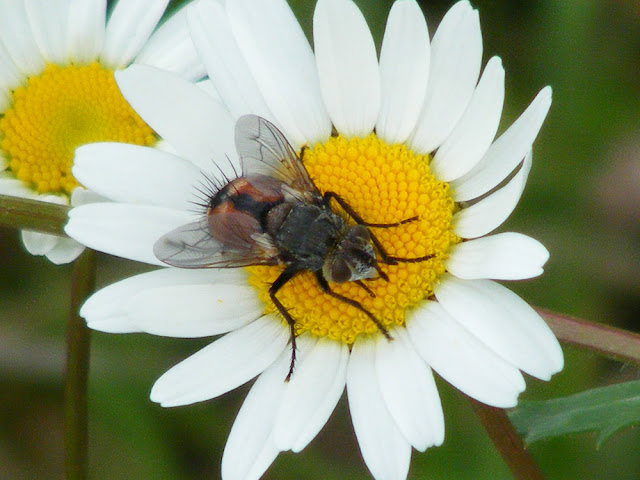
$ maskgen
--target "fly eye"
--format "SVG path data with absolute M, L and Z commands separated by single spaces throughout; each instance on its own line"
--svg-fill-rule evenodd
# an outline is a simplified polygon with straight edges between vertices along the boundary
M 329 280 L 338 283 L 344 283 L 351 280 L 352 276 L 352 272 L 347 263 L 341 258 L 338 258 L 331 261 L 327 274 L 328 273 Z

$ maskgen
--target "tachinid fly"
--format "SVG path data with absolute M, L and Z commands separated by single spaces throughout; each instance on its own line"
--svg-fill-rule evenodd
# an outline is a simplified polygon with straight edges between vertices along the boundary
M 413 221 L 415 217 L 391 224 L 374 224 L 365 222 L 337 193 L 328 191 L 323 194 L 316 188 L 300 158 L 281 132 L 269 121 L 254 115 L 245 115 L 238 120 L 235 129 L 235 142 L 241 165 L 241 175 L 213 193 L 208 199 L 206 215 L 199 221 L 185 225 L 163 236 L 154 246 L 154 253 L 160 260 L 172 266 L 183 268 L 233 268 L 254 265 L 284 265 L 284 269 L 269 289 L 270 299 L 290 327 L 292 354 L 288 380 L 293 373 L 296 349 L 295 320 L 278 299 L 277 292 L 299 272 L 308 271 L 313 273 L 321 289 L 327 294 L 358 309 L 369 317 L 387 338 L 391 339 L 387 330 L 378 319 L 358 302 L 332 291 L 330 283 L 355 282 L 374 297 L 373 293 L 362 281 L 378 276 L 387 279 L 379 264 L 393 265 L 399 262 L 421 262 L 433 256 L 406 259 L 389 256 L 369 228 L 389 228 Z M 356 224 L 349 224 L 329 206 L 333 199 Z

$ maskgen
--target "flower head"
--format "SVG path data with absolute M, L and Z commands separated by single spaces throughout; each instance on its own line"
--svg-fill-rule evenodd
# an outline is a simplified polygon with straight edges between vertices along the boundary
M 154 385 L 151 398 L 167 407 L 212 399 L 259 375 L 239 413 L 226 446 L 222 467 L 223 479 L 259 478 L 281 450 L 301 451 L 325 424 L 346 386 L 352 419 L 365 462 L 375 478 L 406 478 L 412 446 L 420 451 L 444 441 L 444 421 L 432 369 L 464 393 L 492 406 L 511 407 L 525 387 L 521 371 L 545 380 L 563 367 L 562 351 L 547 325 L 523 300 L 493 280 L 523 279 L 539 275 L 549 255 L 543 246 L 525 235 L 509 232 L 490 235 L 510 215 L 521 195 L 531 166 L 531 147 L 551 104 L 551 88 L 544 88 L 517 121 L 495 140 L 504 97 L 504 72 L 499 58 L 490 59 L 480 77 L 482 46 L 478 15 L 465 0 L 451 7 L 430 42 L 425 20 L 414 0 L 396 0 L 389 17 L 379 61 L 363 16 L 351 0 L 318 0 L 314 16 L 314 53 L 284 0 L 232 0 L 223 6 L 213 1 L 201 0 L 189 9 L 189 23 L 194 41 L 220 96 L 220 102 L 172 75 L 136 65 L 116 75 L 123 94 L 145 121 L 176 148 L 177 155 L 126 145 L 104 143 L 79 148 L 73 172 L 81 182 L 117 203 L 87 205 L 72 210 L 66 232 L 86 245 L 124 257 L 162 266 L 152 249 L 161 236 L 207 217 L 202 209 L 193 210 L 194 192 L 204 175 L 223 185 L 257 162 L 242 133 L 234 145 L 234 125 L 244 114 L 255 114 L 272 122 L 291 146 L 322 195 L 331 192 L 329 206 L 347 222 L 367 225 L 376 251 L 377 275 L 359 282 L 330 283 L 325 289 L 316 270 L 301 271 L 279 288 L 275 296 L 292 318 L 297 342 L 295 370 L 287 383 L 291 355 L 290 330 L 270 290 L 291 262 L 242 268 L 163 269 L 124 280 L 96 293 L 81 309 L 91 328 L 111 332 L 146 332 L 180 338 L 226 334 L 167 372 Z M 217 231 L 213 220 L 211 230 L 198 230 L 202 243 L 188 244 L 201 254 Z M 204 206 L 211 207 L 211 197 L 205 188 Z
M 99 141 L 124 142 L 149 146 L 155 145 L 158 139 L 155 133 L 136 113 L 121 95 L 114 79 L 114 72 L 135 62 L 166 68 L 192 80 L 201 77 L 204 73 L 188 34 L 185 12 L 177 14 L 154 32 L 169 0 L 153 0 L 149 2 L 120 0 L 106 22 L 106 1 L 73 0 L 69 1 L 53 0 L 45 2 L 17 0 L 0 5 L 0 55 L 2 67 L 2 78 L 0 82 L 0 193 L 62 204 L 79 205 L 96 199 L 79 184 L 71 172 L 75 148 L 83 144 Z M 84 248 L 73 240 L 25 231 L 23 235 L 24 246 L 33 254 L 45 255 L 54 263 L 64 263 L 74 260 Z

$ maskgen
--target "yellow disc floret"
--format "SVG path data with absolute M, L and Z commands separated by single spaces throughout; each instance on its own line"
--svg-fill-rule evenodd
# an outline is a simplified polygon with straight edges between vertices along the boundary
M 38 192 L 70 194 L 78 184 L 71 174 L 72 161 L 76 147 L 88 143 L 100 141 L 126 142 L 141 145 L 152 145 L 156 140 L 155 134 L 135 112 L 122 96 L 115 82 L 113 71 L 96 62 L 86 65 L 70 65 L 62 67 L 50 63 L 40 75 L 29 78 L 25 85 L 13 91 L 12 104 L 0 121 L 0 147 L 8 158 L 9 168 L 17 178 L 25 182 Z
M 450 246 L 461 240 L 452 233 L 451 221 L 455 205 L 449 193 L 449 185 L 436 179 L 429 170 L 429 157 L 416 155 L 403 145 L 389 145 L 372 134 L 365 138 L 351 138 L 335 137 L 304 152 L 303 161 L 311 177 L 321 192 L 332 191 L 345 200 L 366 222 L 374 224 L 391 224 L 415 217 L 414 221 L 388 228 L 371 228 L 371 232 L 378 238 L 389 256 L 409 259 L 434 255 L 431 259 L 415 263 L 384 264 L 379 256 L 380 267 L 388 277 L 388 281 L 378 277 L 365 282 L 375 297 L 354 282 L 330 285 L 335 292 L 359 302 L 385 326 L 403 325 L 408 311 L 420 301 L 433 295 L 434 284 L 445 269 L 443 262 Z M 354 307 L 323 293 L 312 273 L 302 272 L 278 291 L 277 296 L 295 320 L 295 327 L 298 334 L 309 331 L 313 334 L 352 344 L 359 333 L 374 333 L 378 328 L 365 314 Z M 282 266 L 248 266 L 251 284 L 259 290 L 260 297 L 265 303 L 267 312 L 277 311 L 269 299 L 268 289 L 282 271 Z M 332 204 L 333 210 L 353 222 L 338 206 Z

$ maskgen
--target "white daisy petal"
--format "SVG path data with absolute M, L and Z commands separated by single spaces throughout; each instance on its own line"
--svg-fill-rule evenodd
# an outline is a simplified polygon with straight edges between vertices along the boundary
M 59 0 L 54 2 L 50 0 L 25 0 L 25 5 L 34 38 L 45 60 L 56 63 L 61 63 L 67 60 L 66 55 L 67 48 L 66 39 L 66 29 L 69 4 L 69 0 Z
M 253 113 L 273 122 L 273 117 L 234 38 L 229 21 L 223 6 L 215 0 L 201 0 L 188 8 L 188 17 L 191 34 L 194 42 L 211 78 L 225 105 L 236 119 L 245 114 Z M 217 28 L 210 28 L 213 24 Z
M 376 135 L 390 144 L 404 142 L 415 128 L 426 96 L 429 73 L 430 51 L 429 33 L 425 19 L 417 3 L 412 0 L 395 2 L 390 11 L 380 53 L 381 105 L 376 125 Z
M 0 86 L 7 100 L 3 100 L 3 103 L 8 105 L 9 96 L 8 98 L 9 91 L 22 84 L 25 79 L 24 75 L 20 71 L 12 59 L 2 42 L 0 42 Z M 5 111 L 7 107 L 3 107 L 0 111 Z
M 455 126 L 465 110 L 473 94 L 480 71 L 482 55 L 482 40 L 478 13 L 465 0 L 457 3 L 447 12 L 433 38 L 431 45 L 431 59 L 427 95 L 416 129 L 409 140 L 410 147 L 419 154 L 433 151 L 446 139 Z
M 70 0 L 68 21 L 67 40 L 67 59 L 81 63 L 87 63 L 95 60 L 100 54 L 104 45 L 106 22 L 106 0 Z
M 307 143 L 311 145 L 329 138 L 331 131 L 331 123 L 322 99 L 314 56 L 310 46 L 292 11 L 285 0 L 235 0 L 226 4 L 229 20 L 237 42 L 270 109 L 293 146 L 297 148 Z
M 109 200 L 105 197 L 100 195 L 95 192 L 87 190 L 81 186 L 75 188 L 71 194 L 70 203 L 73 206 L 78 206 L 87 204 L 92 203 L 103 203 Z
M 454 200 L 458 202 L 476 198 L 486 193 L 496 186 L 514 170 L 531 148 L 551 105 L 552 87 L 545 87 L 539 93 L 522 115 L 495 141 L 481 160 L 471 171 L 464 176 L 452 182 L 451 186 L 454 193 Z
M 105 43 L 101 58 L 106 64 L 116 68 L 127 66 L 139 52 L 157 25 L 170 0 L 128 0 L 117 2 L 106 26 Z
M 375 46 L 365 19 L 356 5 L 350 0 L 318 0 L 313 19 L 314 48 L 323 99 L 332 121 L 339 133 L 346 137 L 364 137 L 372 131 L 378 116 L 380 104 L 380 77 Z
M 547 325 L 535 311 L 517 295 L 501 285 L 488 280 L 460 280 L 446 273 L 435 290 L 435 294 L 445 310 L 481 341 L 500 356 L 523 371 L 540 379 L 547 380 L 555 373 L 563 368 L 563 354 L 557 340 Z
M 69 238 L 59 238 L 57 244 L 49 251 L 45 255 L 51 262 L 58 265 L 70 263 L 80 256 L 84 250 L 86 248 L 74 240 Z
M 462 238 L 476 238 L 488 234 L 503 223 L 509 216 L 515 208 L 524 190 L 531 167 L 532 161 L 532 154 L 531 149 L 526 156 L 522 166 L 516 175 L 503 187 L 469 207 L 459 210 L 452 218 L 454 233 Z
M 290 352 L 286 348 L 277 360 L 259 376 L 246 398 L 233 425 L 222 457 L 221 476 L 224 480 L 258 480 L 274 460 L 279 452 L 274 442 L 272 432 L 275 421 L 275 414 L 281 406 L 287 384 L 283 380 L 288 373 L 290 358 Z
M 194 187 L 204 180 L 202 172 L 191 163 L 177 156 L 152 148 L 121 143 L 95 143 L 82 146 L 77 149 L 72 172 L 76 179 L 88 188 L 114 201 L 129 203 L 147 204 L 186 210 L 193 208 L 193 203 L 196 199 Z
M 544 265 L 550 256 L 547 249 L 538 241 L 528 236 L 512 232 L 506 232 L 464 242 L 451 246 L 449 251 L 450 255 L 444 262 L 447 271 L 461 279 L 482 279 L 515 280 L 531 278 L 542 274 Z
M 190 404 L 214 398 L 247 382 L 271 365 L 287 346 L 289 335 L 288 329 L 283 327 L 276 316 L 265 316 L 249 324 L 228 334 L 173 367 L 156 381 L 151 392 L 151 399 L 165 407 Z
M 156 132 L 185 157 L 206 171 L 211 169 L 212 160 L 221 160 L 227 157 L 234 162 L 236 158 L 233 129 L 234 121 L 228 111 L 221 105 L 216 102 L 205 92 L 196 86 L 173 74 L 150 67 L 139 65 L 133 65 L 123 71 L 116 72 L 116 80 L 124 96 L 137 112 Z
M 55 247 L 62 238 L 54 235 L 51 235 L 33 231 L 27 231 L 25 230 L 21 232 L 22 241 L 27 251 L 33 255 L 45 255 L 55 248 Z
M 427 301 L 407 320 L 407 329 L 417 352 L 434 370 L 448 382 L 466 394 L 486 404 L 502 408 L 508 408 L 516 405 L 518 396 L 525 388 L 525 382 L 519 370 L 503 360 L 467 331 L 436 302 Z
M 0 40 L 4 45 L 10 57 L 21 72 L 26 75 L 32 75 L 42 71 L 45 64 L 40 50 L 33 36 L 32 31 L 24 1 L 12 0 L 14 1 L 4 1 L 0 6 Z
M 222 99 L 215 86 L 213 82 L 208 78 L 196 82 L 196 85 L 204 91 L 216 101 L 216 102 L 223 103 Z
M 0 178 L 0 194 L 4 195 L 8 195 L 15 196 L 22 198 L 29 198 L 33 199 L 39 196 L 23 182 L 20 180 L 12 178 Z
M 444 439 L 444 418 L 440 400 L 431 370 L 417 354 L 404 328 L 396 328 L 389 332 L 395 341 L 389 341 L 381 335 L 377 341 L 376 362 L 376 369 L 381 392 L 385 403 L 398 428 L 413 447 L 422 452 L 430 446 L 441 445 Z
M 157 335 L 181 338 L 189 338 L 209 336 L 225 333 L 245 325 L 262 316 L 264 305 L 257 296 L 252 286 L 223 285 L 207 283 L 199 285 L 179 285 L 149 288 L 133 296 L 122 307 L 129 317 L 135 320 L 141 331 Z
M 408 472 L 411 453 L 411 446 L 396 426 L 383 400 L 379 386 L 375 367 L 376 361 L 376 345 L 373 340 L 359 337 L 353 346 L 347 372 L 347 395 L 354 428 L 364 460 L 375 479 L 405 479 Z
M 129 324 L 126 328 L 126 332 L 141 331 L 134 319 L 128 318 L 123 306 L 129 302 L 131 298 L 149 289 L 173 286 L 180 286 L 209 284 L 213 286 L 220 285 L 235 285 L 240 286 L 246 283 L 246 272 L 241 269 L 194 269 L 174 269 L 166 268 L 133 276 L 110 285 L 93 294 L 81 307 L 80 314 L 93 329 L 115 333 L 126 333 L 122 331 L 113 329 L 124 325 L 118 320 L 114 326 L 110 326 L 112 319 L 127 317 Z
M 438 149 L 429 167 L 440 180 L 449 182 L 466 174 L 477 164 L 486 152 L 494 138 L 498 128 L 504 100 L 504 71 L 501 60 L 497 57 L 492 57 L 489 61 L 465 112 L 452 132 Z
M 126 258 L 155 265 L 166 266 L 153 255 L 153 245 L 162 236 L 172 230 L 193 220 L 193 216 L 187 212 L 173 209 L 129 204 L 95 203 L 74 208 L 69 215 L 70 219 L 65 228 L 65 232 L 80 243 L 96 250 Z
M 193 43 L 187 23 L 187 7 L 176 12 L 154 32 L 136 58 L 135 63 L 151 66 L 177 74 L 188 80 L 192 81 L 200 79 L 206 75 L 204 68 Z
M 327 421 L 333 411 L 345 388 L 347 364 L 350 352 L 346 345 L 326 338 L 322 338 L 307 349 L 301 348 L 295 369 L 278 410 L 274 430 L 274 440 L 278 448 L 283 451 L 290 449 L 295 452 L 301 451 L 317 434 Z M 299 345 L 303 337 L 298 338 Z

